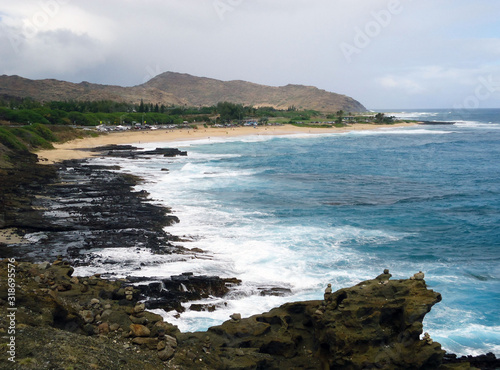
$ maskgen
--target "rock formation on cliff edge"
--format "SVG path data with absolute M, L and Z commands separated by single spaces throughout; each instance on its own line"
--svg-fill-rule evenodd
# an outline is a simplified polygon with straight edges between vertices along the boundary
M 109 281 L 96 276 L 88 277 L 72 277 L 73 269 L 66 261 L 59 259 L 52 263 L 39 263 L 15 262 L 16 283 L 15 346 L 16 363 L 9 368 L 142 369 L 341 369 L 403 369 L 470 368 L 469 364 L 441 365 L 444 353 L 439 344 L 426 335 L 422 339 L 422 321 L 433 305 L 441 300 L 441 295 L 427 288 L 424 279 L 390 280 L 388 273 L 348 288 L 325 294 L 324 300 L 289 303 L 265 313 L 246 318 L 235 313 L 230 320 L 205 332 L 181 333 L 176 327 L 164 322 L 161 316 L 146 311 L 138 289 L 125 280 Z M 7 259 L 0 261 L 0 306 L 4 313 L 7 308 Z M 11 323 L 4 314 L 0 320 L 0 332 L 4 339 Z

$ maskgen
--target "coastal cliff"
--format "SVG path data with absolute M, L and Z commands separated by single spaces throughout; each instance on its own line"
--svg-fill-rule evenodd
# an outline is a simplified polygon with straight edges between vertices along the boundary
M 10 368 L 132 369 L 136 368 L 153 369 L 290 369 L 294 368 L 313 369 L 407 369 L 470 368 L 468 364 L 442 366 L 444 350 L 426 334 L 422 339 L 422 320 L 431 307 L 441 300 L 441 294 L 428 289 L 423 279 L 390 280 L 387 274 L 332 293 L 326 293 L 324 300 L 289 303 L 265 313 L 246 318 L 234 313 L 230 320 L 205 332 L 181 333 L 176 327 L 165 322 L 159 315 L 146 311 L 139 289 L 125 279 L 112 281 L 97 277 L 73 277 L 73 268 L 60 257 L 57 261 L 35 264 L 4 259 L 0 263 L 0 305 L 4 311 L 8 306 L 7 272 L 9 264 L 16 277 L 14 319 L 2 314 L 0 331 L 5 337 L 9 328 L 15 328 L 13 352 L 16 360 Z

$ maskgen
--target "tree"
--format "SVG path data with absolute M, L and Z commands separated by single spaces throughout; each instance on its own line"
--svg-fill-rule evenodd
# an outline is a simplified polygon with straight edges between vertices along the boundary
M 68 113 L 68 117 L 70 120 L 72 124 L 81 125 L 89 125 L 90 123 L 87 118 L 83 113 L 75 111 Z
M 219 102 L 217 105 L 217 111 L 220 116 L 222 122 L 228 122 L 232 120 L 241 118 L 244 112 L 243 106 L 240 104 L 236 104 L 228 102 Z
M 379 124 L 380 124 L 384 122 L 385 114 L 383 113 L 377 113 L 375 116 L 375 122 Z
M 342 124 L 343 122 L 343 117 L 344 113 L 343 110 L 340 110 L 336 112 L 337 120 L 336 118 L 336 123 L 338 124 Z
M 383 113 L 377 113 L 375 116 L 375 123 L 380 124 L 390 124 L 394 123 L 394 116 L 385 116 L 385 114 Z

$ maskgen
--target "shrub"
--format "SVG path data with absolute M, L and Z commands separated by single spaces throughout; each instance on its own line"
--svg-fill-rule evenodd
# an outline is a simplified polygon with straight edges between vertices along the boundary
M 57 138 L 51 130 L 42 124 L 33 124 L 33 125 L 22 127 L 25 129 L 34 132 L 40 136 L 44 139 L 51 142 L 54 142 L 58 140 Z
M 9 130 L 5 128 L 0 128 L 0 143 L 1 143 L 10 149 L 17 151 L 28 151 L 28 148 Z
M 48 141 L 36 133 L 23 127 L 24 128 L 13 128 L 12 133 L 23 141 L 27 144 L 32 148 L 38 148 L 40 147 L 45 149 L 49 149 L 53 148 L 52 144 Z

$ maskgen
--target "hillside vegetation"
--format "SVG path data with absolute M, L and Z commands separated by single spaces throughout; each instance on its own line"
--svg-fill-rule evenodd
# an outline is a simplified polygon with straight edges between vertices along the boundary
M 53 148 L 52 142 L 62 142 L 87 136 L 96 136 L 98 133 L 76 129 L 71 127 L 63 126 L 44 125 L 39 123 L 29 125 L 14 127 L 4 126 L 0 126 L 0 173 L 2 168 L 11 168 L 16 165 L 16 161 L 23 157 L 30 157 L 30 152 L 36 149 L 49 149 Z

